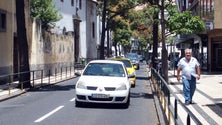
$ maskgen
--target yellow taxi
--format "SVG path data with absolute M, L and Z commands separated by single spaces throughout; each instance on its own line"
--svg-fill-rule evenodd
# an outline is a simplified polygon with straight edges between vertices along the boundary
M 135 69 L 132 63 L 129 58 L 120 57 L 111 58 L 114 60 L 120 61 L 124 63 L 127 69 L 128 75 L 132 75 L 134 77 L 130 78 L 131 87 L 135 87 L 136 81 L 136 76 Z

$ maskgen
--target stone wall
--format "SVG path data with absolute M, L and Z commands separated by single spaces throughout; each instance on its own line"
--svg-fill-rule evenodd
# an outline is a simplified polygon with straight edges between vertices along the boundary
M 73 33 L 59 34 L 55 34 L 48 32 L 42 31 L 40 25 L 42 24 L 38 21 L 34 20 L 33 22 L 32 41 L 30 48 L 30 70 L 39 70 L 44 69 L 46 70 L 51 69 L 53 72 L 55 68 L 65 67 L 68 66 L 73 65 L 74 59 L 74 40 Z

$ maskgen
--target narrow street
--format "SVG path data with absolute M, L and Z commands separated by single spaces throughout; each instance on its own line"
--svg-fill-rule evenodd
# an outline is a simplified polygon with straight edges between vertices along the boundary
M 4 101 L 0 103 L 0 125 L 14 125 L 16 122 L 16 125 L 62 125 L 60 124 L 69 125 L 132 125 L 155 125 L 159 123 L 154 103 L 153 96 L 151 89 L 150 84 L 147 77 L 145 65 L 141 65 L 141 69 L 136 71 L 137 74 L 136 87 L 131 89 L 131 103 L 128 109 L 124 109 L 117 105 L 91 104 L 83 107 L 77 108 L 75 106 L 75 94 L 74 87 L 76 82 L 78 78 L 73 79 L 51 86 L 46 87 L 29 92 L 15 98 Z

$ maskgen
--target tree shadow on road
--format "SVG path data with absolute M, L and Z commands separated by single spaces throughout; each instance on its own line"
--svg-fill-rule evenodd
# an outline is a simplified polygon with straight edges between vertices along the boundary
M 139 93 L 141 92 L 135 93 L 136 92 L 131 92 L 130 95 L 131 98 L 140 98 L 151 99 L 155 98 L 153 96 L 153 94 L 145 93 Z
M 40 91 L 42 92 L 46 91 L 44 92 L 53 91 L 69 91 L 75 89 L 75 85 L 74 84 L 72 85 L 64 85 L 54 84 L 52 85 L 48 85 L 41 87 L 32 88 L 28 91 L 33 92 L 39 91 L 38 92 Z

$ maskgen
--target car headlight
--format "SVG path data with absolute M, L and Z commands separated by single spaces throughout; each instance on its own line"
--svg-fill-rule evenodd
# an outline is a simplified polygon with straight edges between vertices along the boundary
M 76 87 L 76 88 L 81 89 L 86 89 L 85 83 L 82 81 L 80 81 L 80 83 L 79 81 Z
M 119 85 L 120 86 L 115 89 L 117 90 L 126 90 L 127 88 L 126 84 L 123 83 Z

